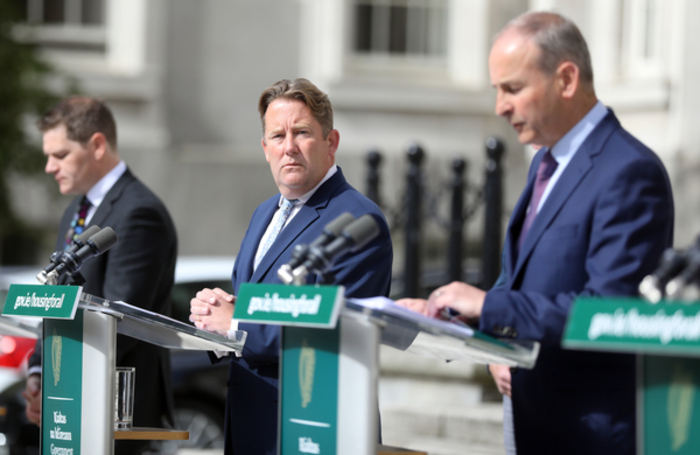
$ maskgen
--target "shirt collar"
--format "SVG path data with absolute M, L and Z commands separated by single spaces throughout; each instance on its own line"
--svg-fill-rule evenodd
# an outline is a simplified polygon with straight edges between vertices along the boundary
M 295 205 L 304 205 L 313 195 L 317 191 L 319 187 L 334 175 L 337 171 L 337 165 L 333 164 L 324 177 L 313 189 L 296 199 Z M 281 195 L 277 206 L 281 207 L 284 197 Z
M 581 145 L 589 135 L 608 113 L 607 108 L 603 105 L 601 101 L 597 101 L 593 108 L 570 130 L 552 147 L 551 153 L 554 158 L 559 164 L 566 163 L 572 158 Z
M 89 200 L 93 207 L 97 207 L 101 204 L 109 190 L 112 188 L 117 181 L 126 171 L 127 167 L 124 161 L 121 161 L 111 170 L 88 191 L 86 195 L 87 199 Z

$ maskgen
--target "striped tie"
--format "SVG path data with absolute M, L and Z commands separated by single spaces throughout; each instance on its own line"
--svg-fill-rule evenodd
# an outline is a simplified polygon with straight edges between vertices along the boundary
M 267 252 L 281 231 L 287 220 L 296 201 L 297 200 L 290 200 L 283 198 L 279 216 L 272 230 L 266 240 L 260 253 L 256 258 L 254 268 L 257 268 L 260 262 Z

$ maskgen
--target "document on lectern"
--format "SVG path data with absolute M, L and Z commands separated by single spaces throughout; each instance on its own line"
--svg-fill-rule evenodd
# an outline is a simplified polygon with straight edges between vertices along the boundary
M 528 341 L 517 341 L 492 337 L 462 323 L 441 320 L 428 317 L 399 305 L 390 299 L 383 297 L 375 297 L 364 299 L 346 299 L 343 314 L 355 317 L 366 317 L 383 322 L 382 343 L 395 348 L 430 357 L 435 357 L 447 360 L 467 360 L 479 363 L 492 363 L 529 368 L 534 366 L 539 349 L 539 343 Z

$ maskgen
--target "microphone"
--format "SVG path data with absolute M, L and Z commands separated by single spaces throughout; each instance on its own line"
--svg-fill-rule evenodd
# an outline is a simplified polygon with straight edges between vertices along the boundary
M 639 293 L 647 300 L 652 303 L 658 303 L 665 297 L 665 289 L 669 281 L 675 277 L 687 266 L 689 257 L 688 251 L 677 251 L 670 248 L 664 251 L 659 267 L 651 274 L 646 276 L 639 285 Z
M 323 247 L 335 239 L 339 235 L 346 226 L 355 220 L 354 216 L 350 212 L 345 212 L 325 226 L 320 236 L 318 237 L 309 245 L 301 244 L 294 247 L 291 260 L 288 263 L 281 266 L 278 271 L 278 277 L 286 284 L 290 284 L 294 281 L 293 270 L 301 265 L 305 261 L 310 249 Z
M 79 235 L 73 239 L 68 249 L 64 251 L 55 251 L 50 257 L 50 264 L 43 269 L 35 278 L 42 284 L 47 284 L 48 278 L 48 274 L 56 268 L 62 261 L 65 254 L 74 254 L 85 245 L 89 238 L 101 230 L 99 226 L 95 225 L 89 227 Z
M 87 241 L 85 245 L 73 253 L 66 252 L 62 257 L 60 264 L 52 271 L 47 275 L 52 284 L 57 284 L 58 278 L 66 274 L 74 275 L 81 268 L 84 261 L 105 252 L 115 245 L 118 241 L 118 237 L 111 227 L 106 227 L 90 237 Z
M 687 266 L 673 279 L 666 284 L 666 293 L 670 299 L 681 299 L 684 289 L 700 277 L 700 247 L 696 245 L 688 251 Z
M 379 227 L 371 214 L 365 214 L 348 225 L 342 230 L 341 235 L 331 242 L 325 247 L 317 247 L 309 248 L 309 252 L 306 260 L 301 266 L 295 268 L 292 273 L 295 284 L 304 284 L 307 273 L 314 272 L 322 275 L 337 257 L 349 251 L 354 252 L 362 248 L 379 235 L 380 231 Z

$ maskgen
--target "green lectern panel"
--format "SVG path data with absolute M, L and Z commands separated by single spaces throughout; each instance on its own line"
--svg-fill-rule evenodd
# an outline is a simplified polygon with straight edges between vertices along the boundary
M 58 454 L 77 455 L 81 454 L 82 390 L 83 328 L 83 312 L 78 312 L 73 320 L 44 320 L 42 383 L 43 390 L 42 411 L 42 454 Z
M 644 361 L 644 376 L 645 386 L 643 390 L 644 407 L 643 414 L 644 436 L 644 453 L 648 455 L 663 454 L 691 454 L 696 455 L 700 453 L 700 362 L 696 359 L 661 356 L 645 356 Z
M 282 402 L 280 419 L 281 443 L 280 454 L 285 455 L 303 453 L 326 455 L 335 454 L 337 449 L 338 376 L 339 328 L 331 330 L 284 327 L 283 332 L 283 363 L 281 383 L 282 389 L 281 398 Z

